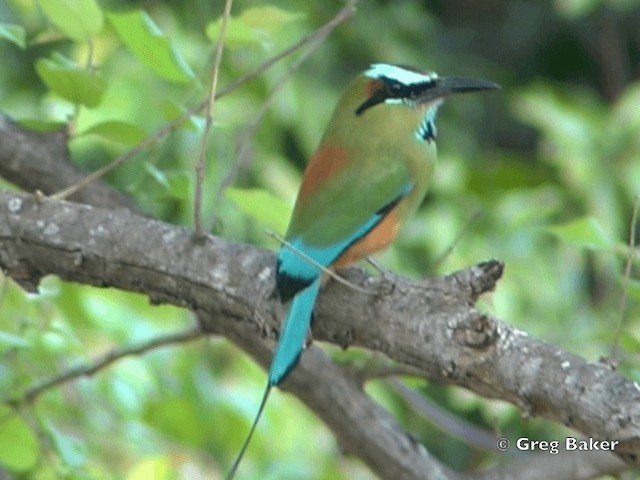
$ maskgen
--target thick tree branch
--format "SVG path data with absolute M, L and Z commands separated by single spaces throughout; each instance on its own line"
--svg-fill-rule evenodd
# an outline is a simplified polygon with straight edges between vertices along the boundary
M 528 414 L 559 421 L 593 437 L 628 441 L 629 462 L 638 458 L 635 441 L 640 438 L 640 392 L 638 387 L 604 365 L 590 363 L 538 341 L 471 307 L 478 295 L 492 288 L 501 274 L 501 264 L 489 262 L 447 277 L 413 282 L 397 277 L 391 286 L 387 280 L 369 277 L 355 268 L 345 273 L 349 281 L 370 290 L 379 290 L 381 295 L 369 295 L 350 290 L 331 282 L 323 290 L 316 312 L 313 338 L 347 346 L 356 345 L 383 352 L 396 361 L 416 367 L 427 379 L 467 387 L 482 395 L 511 401 L 522 407 Z M 154 302 L 167 302 L 196 310 L 205 330 L 227 336 L 266 366 L 270 358 L 279 319 L 280 304 L 272 298 L 274 265 L 273 253 L 211 237 L 203 246 L 193 242 L 192 232 L 122 210 L 116 211 L 45 199 L 41 201 L 27 194 L 0 193 L 0 266 L 18 282 L 33 290 L 42 276 L 53 273 L 66 280 L 144 293 Z M 455 478 L 403 434 L 391 417 L 367 400 L 357 382 L 344 375 L 345 369 L 333 365 L 315 346 L 304 354 L 300 365 L 282 388 L 291 390 L 323 418 L 347 449 L 364 459 L 382 478 Z M 436 468 L 442 475 L 423 474 Z M 391 458 L 395 459 L 391 467 L 383 465 Z
M 46 194 L 51 194 L 83 179 L 87 175 L 68 160 L 67 135 L 65 130 L 42 133 L 34 132 L 21 128 L 4 115 L 0 114 L 0 176 L 23 189 L 32 192 L 39 190 Z M 110 208 L 123 207 L 135 210 L 135 205 L 128 196 L 122 194 L 102 183 L 97 183 L 96 187 L 75 193 L 70 199 L 77 202 Z

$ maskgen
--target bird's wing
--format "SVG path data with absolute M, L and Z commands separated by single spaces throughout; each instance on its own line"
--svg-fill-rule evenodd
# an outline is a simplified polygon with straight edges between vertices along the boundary
M 410 193 L 414 183 L 402 161 L 378 155 L 373 156 L 377 161 L 340 161 L 337 166 L 316 153 L 306 172 L 298 200 L 291 219 L 286 239 L 290 245 L 281 247 L 278 257 L 278 289 L 283 299 L 287 300 L 300 290 L 314 281 L 321 272 L 315 263 L 327 268 L 334 262 L 352 245 L 364 237 L 380 223 L 396 204 Z M 325 162 L 318 167 L 319 159 Z

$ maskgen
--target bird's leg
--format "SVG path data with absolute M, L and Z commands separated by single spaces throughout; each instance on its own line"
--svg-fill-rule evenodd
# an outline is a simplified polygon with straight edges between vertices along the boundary
M 330 268 L 325 267 L 321 265 L 304 253 L 289 243 L 282 237 L 273 232 L 266 230 L 265 233 L 280 242 L 284 246 L 289 249 L 303 261 L 316 268 L 324 274 L 322 282 L 323 286 L 326 282 L 326 275 L 345 285 L 348 287 L 365 294 L 370 294 L 372 293 L 348 281 L 336 273 Z
M 375 260 L 369 256 L 365 258 L 367 262 L 378 271 L 380 280 L 376 293 L 381 296 L 388 295 L 394 291 L 395 287 L 395 274 Z
M 305 339 L 303 346 L 303 350 L 304 350 L 310 347 L 313 343 L 313 335 L 312 326 L 314 318 L 313 313 L 311 319 L 311 324 L 306 336 Z
M 392 272 L 385 267 L 371 256 L 367 256 L 366 260 L 370 265 L 376 269 L 381 276 L 393 276 Z

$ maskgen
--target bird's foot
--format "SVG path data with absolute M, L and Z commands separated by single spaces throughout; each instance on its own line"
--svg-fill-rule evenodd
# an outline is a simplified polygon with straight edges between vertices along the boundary
M 391 276 L 392 274 L 390 270 L 389 270 L 372 257 L 366 257 L 366 261 L 376 270 L 377 270 L 380 276 Z
M 395 290 L 395 286 L 396 282 L 394 273 L 387 269 L 378 262 L 371 257 L 367 257 L 367 262 L 371 265 L 378 271 L 379 275 L 379 282 L 377 288 L 376 295 L 381 297 L 386 296 L 390 294 Z
M 306 349 L 310 347 L 313 343 L 313 334 L 311 328 L 310 328 L 307 333 L 303 346 L 303 349 Z

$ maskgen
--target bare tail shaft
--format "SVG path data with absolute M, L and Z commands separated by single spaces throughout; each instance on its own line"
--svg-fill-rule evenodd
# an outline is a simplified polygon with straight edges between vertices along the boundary
M 272 384 L 268 384 L 265 390 L 259 407 L 255 418 L 251 427 L 250 431 L 243 444 L 240 451 L 237 456 L 229 472 L 225 478 L 225 480 L 232 480 L 234 477 L 240 463 L 251 440 L 257 425 L 261 417 L 268 398 L 272 388 Z

